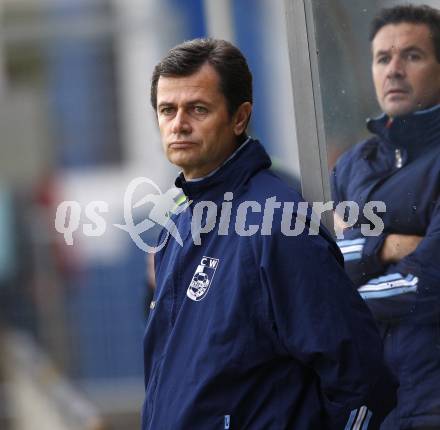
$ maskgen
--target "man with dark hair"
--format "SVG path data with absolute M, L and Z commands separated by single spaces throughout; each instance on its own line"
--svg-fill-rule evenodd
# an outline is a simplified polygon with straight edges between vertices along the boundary
M 178 49 L 174 49 L 170 51 L 169 55 L 157 64 L 153 72 L 151 86 L 151 103 L 154 109 L 157 110 L 157 87 L 160 76 L 188 76 L 199 70 L 202 65 L 206 63 L 213 67 L 218 74 L 220 81 L 220 89 L 226 99 L 227 109 L 231 116 L 243 102 L 248 102 L 252 104 L 252 76 L 245 59 L 235 47 L 225 41 L 208 39 L 198 39 L 184 44 Z
M 183 241 L 167 240 L 166 230 L 159 237 L 155 262 L 156 288 L 148 319 L 144 343 L 144 357 L 146 392 L 142 421 L 142 430 L 273 429 L 317 430 L 332 429 L 377 429 L 395 402 L 395 383 L 383 361 L 381 341 L 367 308 L 344 273 L 338 248 L 324 228 L 312 236 L 304 222 L 304 234 L 293 235 L 290 227 L 297 214 L 291 211 L 286 223 L 282 224 L 281 201 L 297 206 L 302 199 L 269 170 L 271 162 L 262 145 L 245 134 L 252 108 L 252 78 L 245 59 L 239 50 L 228 42 L 210 39 L 197 39 L 177 46 L 156 66 L 152 80 L 151 100 L 156 113 L 165 153 L 170 161 L 182 169 L 176 183 L 192 204 L 172 219 Z
M 375 135 L 351 149 L 340 158 L 332 174 L 332 188 L 335 201 L 356 201 L 362 207 L 368 201 L 384 201 L 387 212 L 380 214 L 384 224 L 383 234 L 373 237 L 363 236 L 359 225 L 365 221 L 361 216 L 358 224 L 345 231 L 345 238 L 338 243 L 344 255 L 347 271 L 374 314 L 385 343 L 385 352 L 388 363 L 400 383 L 397 408 L 387 417 L 381 429 L 440 429 L 440 150 L 440 11 L 427 6 L 404 5 L 382 10 L 372 23 L 371 35 L 372 49 L 372 73 L 378 102 L 384 113 L 379 117 L 368 122 L 368 129 Z M 340 224 L 341 220 L 336 217 L 335 222 Z
M 379 30 L 386 25 L 395 25 L 404 23 L 408 23 L 418 25 L 425 25 L 429 30 L 430 36 L 434 45 L 434 51 L 438 62 L 440 62 L 440 40 L 439 11 L 428 6 L 420 6 L 406 5 L 383 9 L 375 18 L 371 23 L 369 39 L 372 42 Z

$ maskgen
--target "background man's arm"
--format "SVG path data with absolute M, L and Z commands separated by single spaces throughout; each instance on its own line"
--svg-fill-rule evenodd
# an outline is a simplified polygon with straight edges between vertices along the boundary
M 358 275 L 355 271 L 360 269 L 365 261 L 370 262 L 375 259 L 378 267 L 383 271 L 375 276 L 371 276 L 371 271 L 367 272 L 369 279 L 364 278 L 361 284 L 357 284 L 359 293 L 365 299 L 377 319 L 388 319 L 401 318 L 412 313 L 420 296 L 426 297 L 440 294 L 439 288 L 440 282 L 440 200 L 432 213 L 430 223 L 425 236 L 397 234 L 383 234 L 381 238 L 376 239 L 378 244 L 373 256 L 361 253 L 358 259 L 351 261 L 345 260 L 347 271 L 353 278 L 361 279 L 365 272 Z M 358 230 L 359 239 L 368 245 L 368 239 L 363 238 Z
M 346 272 L 357 288 L 370 279 L 376 277 L 385 272 L 388 264 L 381 257 L 381 251 L 386 240 L 386 234 L 381 234 L 377 236 L 367 236 L 363 235 L 360 227 L 349 227 L 334 211 L 334 225 L 339 231 L 343 231 L 344 238 L 336 241 L 344 257 Z M 333 191 L 336 206 L 342 199 Z
M 422 236 L 413 235 L 395 234 L 390 234 L 386 236 L 380 252 L 380 257 L 382 261 L 386 264 L 390 264 L 398 262 L 408 255 L 415 251 L 417 247 L 423 238 Z
M 401 234 L 393 234 L 384 235 L 384 239 L 382 245 L 379 250 L 379 257 L 383 264 L 390 265 L 388 264 L 396 263 L 416 250 L 417 247 L 424 237 L 424 236 Z M 335 211 L 334 213 L 334 222 L 335 230 L 338 229 L 342 231 L 346 230 L 349 226 Z M 361 235 L 360 229 L 356 229 L 356 235 Z
M 391 233 L 384 233 L 378 236 L 370 237 L 365 237 L 362 233 L 360 228 L 345 228 L 344 233 L 344 239 L 338 241 L 338 245 L 343 253 L 346 271 L 373 312 L 377 319 L 400 318 L 412 313 L 419 294 L 437 294 L 440 283 L 440 202 L 438 202 L 431 215 L 430 224 L 424 237 Z M 335 169 L 331 176 L 332 190 L 335 204 L 345 199 L 343 184 L 339 184 Z M 341 219 L 336 219 L 334 223 L 342 223 Z

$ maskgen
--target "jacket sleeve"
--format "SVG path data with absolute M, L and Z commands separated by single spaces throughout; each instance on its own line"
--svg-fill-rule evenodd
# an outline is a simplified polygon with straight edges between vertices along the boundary
M 360 226 L 355 226 L 344 230 L 344 238 L 336 242 L 343 254 L 346 272 L 356 287 L 360 286 L 367 282 L 369 279 L 377 277 L 385 272 L 387 268 L 381 261 L 379 257 L 379 253 L 387 234 L 383 233 L 378 236 L 363 236 Z M 338 164 L 332 171 L 330 177 L 331 189 L 335 207 L 341 202 L 347 200 L 344 189 L 344 183 L 340 179 L 338 172 Z
M 396 384 L 384 362 L 381 340 L 370 313 L 337 260 L 338 251 L 335 245 L 319 236 L 302 235 L 295 237 L 288 237 L 281 234 L 273 234 L 263 239 L 260 263 L 260 278 L 269 295 L 275 324 L 280 341 L 289 354 L 313 370 L 318 377 L 327 429 L 346 429 L 359 428 L 371 430 L 379 428 L 380 423 L 396 403 Z
M 369 279 L 377 277 L 382 274 L 387 270 L 387 266 L 381 260 L 379 256 L 380 251 L 386 237 L 386 234 L 383 233 L 378 236 L 364 236 L 361 231 L 360 227 L 353 227 L 345 230 L 343 239 L 337 241 L 337 244 L 344 257 L 344 263 L 346 272 L 356 287 L 358 287 L 366 283 Z
M 424 237 L 415 250 L 395 264 L 388 267 L 385 275 L 371 279 L 359 288 L 360 294 L 367 302 L 377 319 L 390 319 L 403 318 L 408 315 L 412 315 L 422 301 L 426 306 L 430 302 L 438 305 L 440 296 L 440 199 L 435 205 L 428 228 Z M 428 311 L 424 307 L 423 312 Z

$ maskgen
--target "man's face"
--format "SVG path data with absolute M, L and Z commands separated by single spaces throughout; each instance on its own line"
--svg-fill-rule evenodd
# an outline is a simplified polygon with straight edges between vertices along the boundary
M 170 162 L 181 168 L 186 179 L 192 179 L 205 176 L 216 168 L 233 153 L 236 148 L 236 137 L 244 131 L 245 125 L 240 124 L 240 120 L 235 113 L 231 118 L 228 113 L 225 97 L 220 91 L 218 74 L 212 66 L 205 64 L 195 73 L 186 77 L 159 77 L 157 92 L 157 117 L 164 150 Z
M 379 30 L 372 42 L 373 59 L 372 70 L 377 99 L 383 111 L 391 117 L 402 116 L 418 110 L 428 108 L 440 103 L 440 64 L 436 59 L 433 40 L 430 35 L 429 27 L 423 24 L 400 23 L 386 25 Z

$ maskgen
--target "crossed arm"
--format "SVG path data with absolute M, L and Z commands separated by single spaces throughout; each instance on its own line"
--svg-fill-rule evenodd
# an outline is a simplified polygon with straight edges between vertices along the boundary
M 391 234 L 387 235 L 380 251 L 380 258 L 384 264 L 396 263 L 408 255 L 415 251 L 417 247 L 423 238 L 423 236 L 412 235 L 398 234 Z
M 379 257 L 384 264 L 396 263 L 408 255 L 415 251 L 417 247 L 423 238 L 423 236 L 400 234 L 390 234 L 387 235 L 379 252 Z M 334 216 L 334 224 L 342 229 L 348 227 L 335 211 Z

